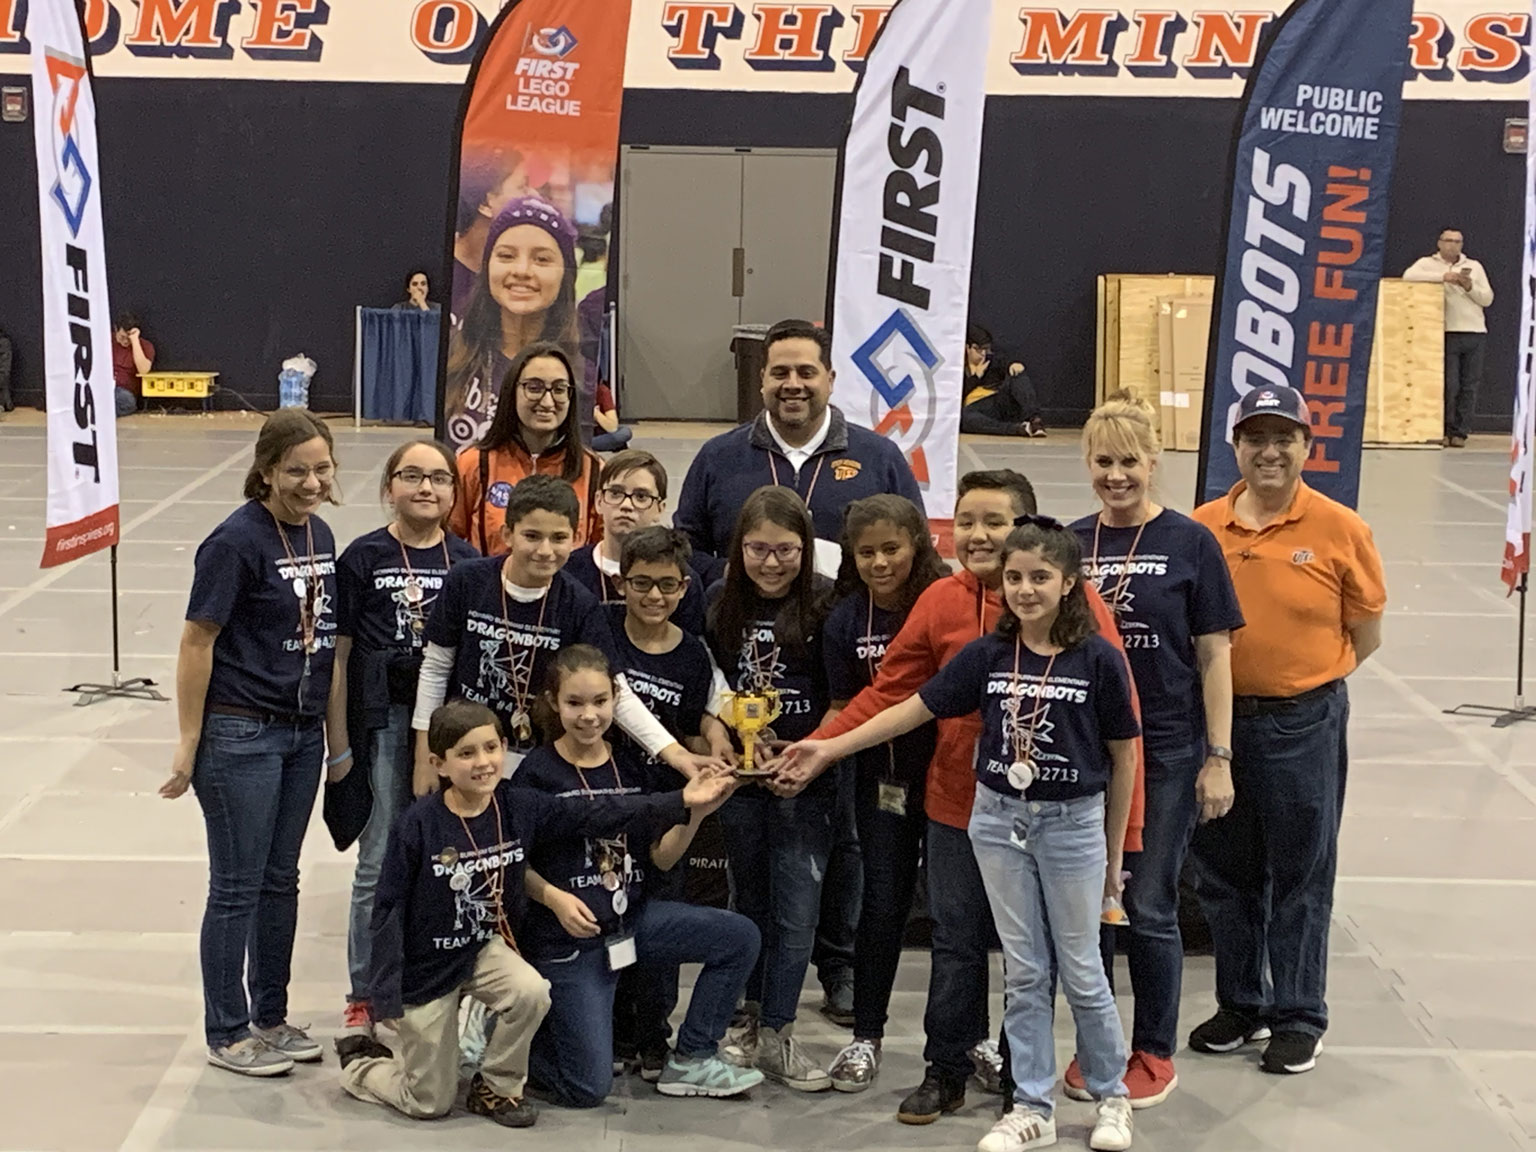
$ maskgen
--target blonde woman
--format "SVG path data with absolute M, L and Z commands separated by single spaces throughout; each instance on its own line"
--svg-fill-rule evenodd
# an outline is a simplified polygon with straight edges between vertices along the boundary
M 1135 1001 L 1131 1054 L 1125 1079 L 1133 1108 L 1160 1104 L 1178 1083 L 1173 1064 L 1184 952 L 1178 924 L 1178 878 L 1196 823 L 1223 817 L 1232 806 L 1231 743 L 1232 689 L 1229 640 L 1244 621 L 1220 546 L 1208 528 L 1154 500 L 1160 445 L 1149 406 L 1122 394 L 1094 410 L 1082 432 L 1083 451 L 1100 511 L 1071 525 L 1082 543 L 1085 574 L 1115 614 L 1141 703 L 1146 762 L 1144 850 L 1126 857 L 1125 909 L 1129 920 L 1129 970 Z M 1075 1061 L 1066 1078 L 1067 1094 L 1077 1099 L 1090 1099 Z

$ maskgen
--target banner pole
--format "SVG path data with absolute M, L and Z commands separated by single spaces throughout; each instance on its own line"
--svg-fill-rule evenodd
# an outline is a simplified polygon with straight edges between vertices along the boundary
M 1517 631 L 1516 680 L 1513 707 L 1476 704 L 1463 704 L 1443 711 L 1448 715 L 1483 717 L 1493 717 L 1492 726 L 1497 729 L 1509 727 L 1520 722 L 1536 720 L 1536 707 L 1526 705 L 1524 697 L 1524 684 L 1526 649 L 1526 613 L 1528 582 L 1528 574 L 1522 571 L 1516 590 L 1519 600 Z
M 118 548 L 116 543 L 109 548 L 112 655 L 112 676 L 110 684 L 81 683 L 70 686 L 64 691 L 77 694 L 76 707 L 85 707 L 107 698 L 124 698 L 168 702 L 169 698 L 158 691 L 155 680 L 145 677 L 137 677 L 124 680 L 121 675 L 120 652 L 120 632 L 118 572 Z

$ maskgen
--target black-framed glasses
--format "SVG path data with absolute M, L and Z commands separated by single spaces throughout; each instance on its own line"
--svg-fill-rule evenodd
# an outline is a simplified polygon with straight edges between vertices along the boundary
M 419 468 L 408 467 L 398 469 L 391 474 L 391 480 L 397 480 L 412 488 L 419 487 L 425 479 L 430 482 L 434 488 L 453 488 L 455 480 L 454 474 L 446 470 L 425 471 Z
M 665 596 L 675 595 L 687 585 L 687 578 L 666 577 L 656 578 L 645 576 L 632 576 L 624 578 L 626 586 L 641 595 L 647 595 L 654 589 L 660 591 Z
M 531 399 L 536 401 L 548 394 L 555 400 L 559 401 L 567 399 L 571 392 L 571 385 L 564 381 L 557 381 L 549 382 L 538 379 L 527 379 L 519 382 L 519 388 Z
M 616 507 L 621 506 L 625 499 L 629 499 L 636 510 L 644 511 L 661 500 L 657 494 L 643 490 L 629 490 L 616 485 L 602 489 L 601 496 L 605 504 Z

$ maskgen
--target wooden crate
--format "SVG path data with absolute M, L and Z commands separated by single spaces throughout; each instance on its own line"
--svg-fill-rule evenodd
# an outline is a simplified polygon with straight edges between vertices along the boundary
M 1438 443 L 1443 435 L 1444 358 L 1444 290 L 1442 284 L 1385 279 L 1380 282 L 1376 332 L 1371 358 L 1363 437 L 1366 443 L 1401 445 Z
M 1099 360 L 1096 382 L 1096 402 L 1123 388 L 1157 406 L 1158 400 L 1159 353 L 1158 334 L 1160 299 L 1164 297 L 1210 297 L 1214 290 L 1214 277 L 1204 276 L 1110 274 L 1099 277 Z

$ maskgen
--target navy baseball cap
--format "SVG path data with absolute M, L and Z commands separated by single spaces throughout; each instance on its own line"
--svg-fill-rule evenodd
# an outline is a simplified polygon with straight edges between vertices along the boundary
M 1251 389 L 1239 402 L 1233 426 L 1234 432 L 1245 421 L 1254 417 L 1268 415 L 1277 416 L 1297 424 L 1310 431 L 1311 423 L 1307 404 L 1301 393 L 1289 387 L 1265 385 Z

